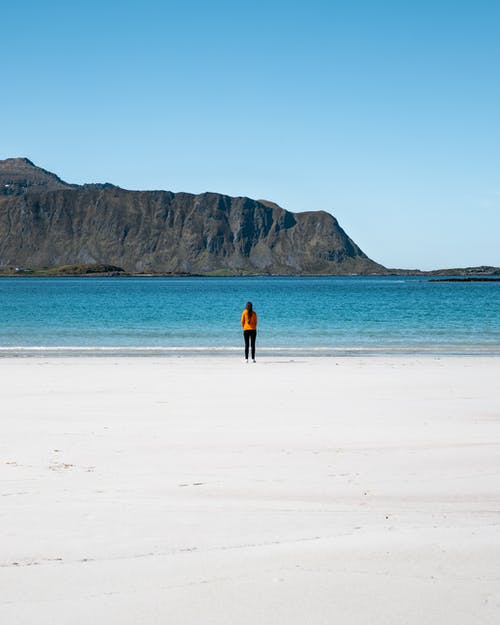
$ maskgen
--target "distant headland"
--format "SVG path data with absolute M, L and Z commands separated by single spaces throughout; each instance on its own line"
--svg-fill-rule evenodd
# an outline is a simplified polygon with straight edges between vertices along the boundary
M 389 269 L 370 259 L 349 237 L 330 213 L 323 211 L 290 212 L 269 201 L 211 193 L 195 194 L 161 191 L 129 191 L 108 183 L 78 185 L 66 183 L 56 175 L 36 166 L 28 158 L 10 158 L 0 161 L 0 275 L 200 275 L 204 276 L 285 275 L 440 275 L 489 276 L 500 275 L 500 268 L 483 267 L 422 272 L 415 270 Z

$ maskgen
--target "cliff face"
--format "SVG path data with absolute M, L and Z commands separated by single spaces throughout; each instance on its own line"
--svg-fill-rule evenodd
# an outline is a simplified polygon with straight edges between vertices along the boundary
M 104 263 L 123 267 L 127 272 L 208 274 L 213 272 L 273 274 L 320 274 L 383 273 L 384 268 L 368 258 L 346 234 L 331 215 L 323 211 L 292 213 L 272 203 L 211 193 L 196 195 L 163 191 L 128 191 L 112 185 L 70 185 L 49 172 L 36 167 L 26 159 L 8 159 L 0 162 L 0 267 L 14 266 L 43 267 L 75 263 Z

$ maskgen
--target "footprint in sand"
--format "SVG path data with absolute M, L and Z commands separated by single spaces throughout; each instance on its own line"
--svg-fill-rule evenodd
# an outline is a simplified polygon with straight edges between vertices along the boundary
M 62 471 L 70 469 L 74 467 L 74 465 L 69 463 L 54 463 L 50 465 L 49 464 L 49 469 L 53 471 Z

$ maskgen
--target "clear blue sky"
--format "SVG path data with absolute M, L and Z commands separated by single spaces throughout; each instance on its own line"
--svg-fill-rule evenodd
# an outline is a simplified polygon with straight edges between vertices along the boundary
M 25 156 L 70 182 L 112 182 L 126 188 L 198 192 L 211 191 L 271 200 L 292 211 L 324 209 L 334 214 L 347 232 L 369 256 L 387 266 L 429 268 L 500 263 L 500 4 L 499 0 L 452 1 L 272 1 L 115 1 L 28 2 L 2 4 L 0 48 L 2 63 L 0 157 Z

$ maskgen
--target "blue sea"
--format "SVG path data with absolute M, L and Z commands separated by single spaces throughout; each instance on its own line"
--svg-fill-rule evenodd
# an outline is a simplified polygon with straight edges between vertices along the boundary
M 259 317 L 257 346 L 259 354 L 322 355 L 415 353 L 420 354 L 500 354 L 500 282 L 467 283 L 433 282 L 421 277 L 258 277 L 232 278 L 42 278 L 0 278 L 0 355 L 78 354 L 233 354 L 241 350 L 242 340 L 240 317 L 247 300 L 251 300 Z

